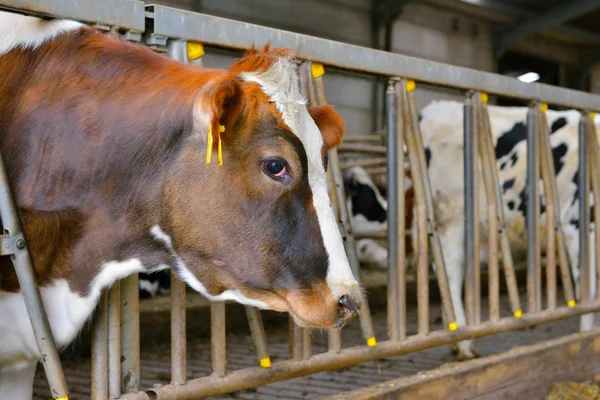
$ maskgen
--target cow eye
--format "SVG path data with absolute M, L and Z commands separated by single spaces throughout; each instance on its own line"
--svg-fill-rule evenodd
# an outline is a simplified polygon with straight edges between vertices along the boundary
M 268 159 L 263 164 L 263 168 L 265 172 L 268 175 L 273 178 L 280 179 L 287 177 L 287 170 L 286 165 L 284 161 L 279 159 Z

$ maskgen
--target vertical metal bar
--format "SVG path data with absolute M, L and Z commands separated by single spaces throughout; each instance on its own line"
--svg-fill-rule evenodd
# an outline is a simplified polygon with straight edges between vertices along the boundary
M 418 153 L 416 126 L 411 121 L 411 113 L 407 85 L 411 84 L 411 90 L 415 83 L 411 81 L 401 80 L 403 104 L 404 109 L 402 111 L 407 122 L 405 133 L 405 138 L 415 196 L 415 222 L 416 228 L 414 232 L 417 236 L 416 252 L 417 286 L 418 335 L 425 335 L 429 333 L 429 298 L 428 259 L 428 237 L 426 193 L 424 181 L 424 175 L 427 171 L 422 171 L 421 164 Z
M 388 301 L 388 336 L 390 340 L 397 341 L 401 339 L 401 307 L 399 299 L 402 290 L 399 285 L 399 276 L 402 271 L 404 244 L 403 226 L 404 222 L 404 184 L 403 167 L 401 171 L 398 166 L 399 162 L 403 166 L 403 147 L 398 145 L 398 141 L 402 140 L 398 134 L 400 128 L 398 124 L 398 93 L 395 81 L 390 80 L 386 89 L 387 143 L 387 166 L 388 200 L 387 216 L 388 226 L 388 283 L 387 287 Z
M 174 385 L 182 385 L 186 383 L 187 379 L 187 353 L 186 348 L 187 344 L 186 331 L 186 284 L 178 278 L 175 272 L 171 271 L 170 279 L 171 281 L 170 287 L 171 305 L 171 383 Z
M 181 385 L 186 383 L 187 379 L 187 375 L 186 326 L 186 284 L 178 278 L 174 272 L 171 272 L 171 383 L 175 385 Z M 169 40 L 167 44 L 169 56 L 174 59 L 184 63 L 189 61 L 188 55 L 187 42 L 182 40 Z M 202 65 L 200 57 L 196 64 Z M 211 316 L 213 312 L 213 304 L 211 304 Z M 211 318 L 211 327 L 213 323 Z
M 418 162 L 419 178 L 422 184 L 426 216 L 426 230 L 425 234 L 432 251 L 433 261 L 436 265 L 435 272 L 442 301 L 442 309 L 450 330 L 456 330 L 457 326 L 451 297 L 443 254 L 435 220 L 433 198 L 428 172 L 424 146 L 420 129 L 418 113 L 414 96 L 414 92 L 416 85 L 414 81 L 406 80 L 406 100 L 408 107 L 407 123 L 411 126 L 410 132 L 413 136 L 416 162 Z
M 291 360 L 298 361 L 302 360 L 303 354 L 302 329 L 296 324 L 291 316 L 288 317 L 289 327 L 289 357 Z
M 556 233 L 557 229 L 556 222 L 556 199 L 553 186 L 552 186 L 555 175 L 552 158 L 552 150 L 549 135 L 549 130 L 545 112 L 548 106 L 544 103 L 541 107 L 538 124 L 539 140 L 539 147 L 541 166 L 541 174 L 544 190 L 546 226 L 546 308 L 552 310 L 556 309 L 557 305 L 556 255 Z
M 109 395 L 113 398 L 118 398 L 121 394 L 121 352 L 120 323 L 121 319 L 120 315 L 121 307 L 121 303 L 120 282 L 116 281 L 108 292 L 108 361 Z
M 226 375 L 226 341 L 225 318 L 225 302 L 211 302 L 211 351 L 213 374 L 221 377 Z
M 527 116 L 527 190 L 528 194 L 527 205 L 527 213 L 528 251 L 527 288 L 528 312 L 532 313 L 538 311 L 538 269 L 540 255 L 538 251 L 539 229 L 539 203 L 538 186 L 539 178 L 538 148 L 536 140 L 536 116 L 537 108 L 532 106 L 528 111 Z
M 341 223 L 340 212 L 340 204 L 338 199 L 333 176 L 333 167 L 330 165 L 328 168 L 328 190 L 333 210 L 335 215 L 338 222 L 338 228 L 343 232 L 343 227 Z M 336 353 L 341 351 L 342 347 L 341 333 L 340 329 L 333 328 L 328 330 L 328 350 Z
M 35 272 L 12 193 L 2 154 L 0 154 L 0 217 L 4 228 L 15 241 L 15 253 L 11 258 L 26 307 L 40 354 L 44 355 L 41 359 L 53 398 L 67 398 L 68 390 L 61 363 L 48 319 L 35 278 Z
M 92 331 L 92 368 L 91 375 L 92 380 L 91 395 L 91 400 L 106 400 L 109 394 L 108 389 L 108 292 L 101 295 L 97 313 L 94 320 L 94 325 Z
M 579 197 L 579 219 L 580 223 L 579 230 L 579 257 L 580 283 L 580 300 L 583 305 L 588 304 L 590 300 L 590 287 L 591 273 L 589 259 L 589 188 L 587 154 L 586 147 L 587 125 L 585 120 L 586 116 L 582 114 L 579 124 L 579 173 L 578 177 Z
M 479 120 L 478 127 L 479 138 L 478 143 L 487 201 L 488 237 L 488 287 L 489 313 L 491 321 L 498 321 L 500 317 L 499 258 L 498 260 L 499 240 L 499 220 L 498 203 L 496 200 L 496 191 L 493 171 L 496 167 L 495 158 L 490 150 L 490 145 L 493 149 L 492 137 L 488 134 L 485 119 L 489 116 L 483 111 L 487 106 L 487 94 L 481 93 L 479 97 L 479 101 L 476 105 L 479 110 Z
M 139 276 L 134 274 L 121 281 L 121 352 L 122 356 L 121 361 L 121 384 L 122 392 L 126 393 L 139 390 L 140 386 L 140 335 L 139 312 Z
M 464 109 L 464 189 L 465 237 L 465 252 L 466 268 L 465 291 L 465 305 L 467 324 L 471 325 L 475 325 L 475 270 L 476 254 L 479 250 L 475 245 L 475 225 L 478 224 L 478 216 L 475 212 L 475 171 L 476 167 L 474 154 L 475 150 L 474 131 L 473 133 L 474 122 L 473 99 L 470 93 L 465 102 Z
M 589 144 L 590 156 L 588 160 L 591 176 L 594 202 L 594 239 L 596 278 L 596 291 L 595 300 L 600 299 L 600 216 L 600 157 L 598 145 L 598 139 L 595 121 L 595 115 L 593 112 L 590 118 L 590 132 L 589 136 L 590 142 Z
M 475 103 L 473 108 L 472 131 L 473 151 L 472 155 L 473 159 L 473 204 L 475 218 L 475 222 L 473 228 L 473 246 L 474 250 L 473 255 L 473 272 L 474 310 L 475 317 L 474 324 L 478 326 L 481 322 L 481 275 L 480 250 L 480 243 L 481 237 L 480 233 L 479 190 L 479 161 L 478 150 L 480 119 L 480 92 L 473 93 L 473 100 Z
M 360 278 L 359 263 L 354 239 L 348 213 L 342 173 L 339 164 L 339 157 L 336 149 L 329 150 L 329 165 L 335 186 L 339 213 L 339 220 L 338 224 L 344 239 L 344 245 L 349 262 L 353 273 L 358 281 Z M 368 300 L 365 294 L 361 291 L 360 323 L 364 339 L 369 347 L 376 347 L 376 341 Z M 308 93 L 314 93 L 314 101 L 318 104 L 322 105 L 327 104 L 327 100 L 322 77 L 324 70 L 321 64 L 311 63 L 311 75 L 313 79 L 309 80 L 312 89 Z
M 260 311 L 256 308 L 247 306 L 245 308 L 250 329 L 254 344 L 256 348 L 257 356 L 260 366 L 264 368 L 270 368 L 271 362 L 267 346 L 266 337 Z

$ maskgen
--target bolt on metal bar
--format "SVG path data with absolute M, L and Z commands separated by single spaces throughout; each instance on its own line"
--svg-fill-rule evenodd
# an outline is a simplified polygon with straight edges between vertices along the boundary
M 104 292 L 101 296 L 99 303 L 98 310 L 94 319 L 94 323 L 92 331 L 92 346 L 91 395 L 91 400 L 106 400 L 109 394 L 108 387 L 108 293 Z
M 41 361 L 43 365 L 51 392 L 54 398 L 68 397 L 68 389 L 56 345 L 35 277 L 35 271 L 14 199 L 2 154 L 0 152 L 0 216 L 4 230 L 8 233 L 15 244 L 11 258 L 32 327 L 38 349 L 42 356 Z
M 184 282 L 178 278 L 175 272 L 171 271 L 171 338 L 171 383 L 175 385 L 183 385 L 187 380 L 187 360 L 186 315 L 186 286 Z M 180 40 L 169 40 L 167 43 L 169 57 L 175 60 L 185 63 L 189 62 L 187 47 L 187 42 Z M 213 312 L 211 303 L 211 314 Z
M 523 313 L 521 307 L 512 254 L 506 230 L 504 211 L 498 169 L 497 169 L 493 137 L 487 101 L 482 107 L 481 112 L 481 121 L 483 122 L 484 130 L 481 139 L 485 145 L 486 153 L 486 159 L 491 160 L 490 165 L 491 177 L 493 181 L 494 196 L 498 220 L 497 227 L 499 231 L 500 247 L 500 251 L 502 255 L 502 262 L 511 310 L 515 318 L 521 318 Z
M 134 274 L 121 281 L 121 377 L 121 387 L 123 393 L 140 390 L 140 343 L 139 300 L 139 278 L 137 274 Z
M 473 106 L 478 109 L 478 132 L 479 136 L 478 140 L 479 154 L 487 202 L 488 240 L 488 287 L 489 309 L 490 320 L 495 321 L 500 320 L 500 312 L 499 257 L 498 259 L 500 223 L 499 216 L 498 203 L 496 197 L 497 192 L 493 175 L 493 171 L 496 167 L 496 161 L 489 149 L 492 145 L 492 138 L 487 133 L 485 118 L 487 117 L 483 109 L 487 103 L 487 95 L 480 92 L 474 100 L 476 102 Z
M 389 80 L 386 92 L 387 137 L 388 153 L 387 161 L 388 199 L 387 217 L 388 225 L 388 303 L 388 336 L 390 340 L 397 341 L 406 337 L 406 311 L 404 279 L 405 272 L 404 247 L 404 170 L 399 168 L 398 163 L 404 159 L 403 138 L 404 122 L 402 108 L 398 106 L 399 96 L 395 81 Z
M 543 183 L 546 221 L 546 308 L 552 310 L 557 307 L 556 245 L 557 241 L 556 235 L 557 229 L 557 219 L 555 189 L 555 172 L 553 163 L 552 150 L 550 139 L 550 134 L 546 116 L 547 105 L 542 103 L 540 112 L 538 115 L 538 142 L 541 166 L 540 170 Z
M 121 303 L 120 282 L 116 281 L 112 286 L 108 292 L 108 361 L 109 395 L 113 398 L 118 398 L 121 394 L 121 332 L 120 327 L 121 317 L 120 313 L 121 309 Z
M 256 307 L 245 307 L 245 308 L 248 321 L 252 337 L 256 350 L 259 363 L 262 368 L 270 368 L 271 362 L 267 346 L 266 337 L 260 311 Z
M 540 289 L 540 282 L 538 279 L 538 272 L 541 268 L 540 260 L 539 221 L 540 201 L 538 188 L 539 182 L 539 164 L 538 149 L 536 138 L 537 113 L 540 105 L 535 104 L 529 108 L 527 115 L 527 212 L 526 220 L 528 241 L 528 254 L 527 258 L 528 262 L 527 275 L 527 309 L 530 314 L 538 311 L 540 307 L 538 296 Z
M 448 282 L 447 273 L 440 240 L 435 220 L 433 198 L 425 157 L 425 151 L 422 139 L 420 128 L 418 112 L 414 95 L 414 91 L 416 84 L 412 81 L 406 81 L 406 100 L 408 104 L 408 114 L 406 118 L 411 127 L 406 133 L 413 136 L 415 144 L 416 160 L 419 164 L 420 175 L 419 179 L 423 181 L 425 209 L 427 221 L 426 225 L 428 241 L 432 251 L 433 261 L 436 267 L 434 271 L 436 275 L 439 290 L 442 301 L 442 309 L 444 318 L 450 330 L 457 329 L 455 314 Z
M 591 272 L 589 258 L 589 220 L 590 216 L 589 197 L 589 169 L 586 146 L 590 142 L 586 140 L 587 130 L 586 115 L 582 113 L 579 123 L 579 160 L 578 164 L 579 212 L 579 260 L 578 260 L 580 275 L 580 300 L 582 304 L 587 305 L 590 301 L 590 292 Z
M 233 391 L 240 390 L 317 372 L 342 368 L 358 364 L 367 361 L 385 358 L 449 344 L 462 340 L 474 339 L 494 334 L 516 330 L 569 318 L 600 310 L 600 302 L 595 302 L 587 305 L 580 305 L 573 308 L 562 307 L 552 311 L 547 310 L 533 314 L 527 314 L 521 319 L 516 319 L 512 317 L 501 319 L 497 322 L 487 321 L 477 326 L 467 326 L 455 332 L 437 330 L 426 336 L 414 335 L 400 342 L 390 341 L 384 341 L 375 348 L 360 346 L 345 349 L 336 354 L 328 353 L 317 354 L 306 361 L 284 361 L 274 364 L 270 370 L 259 368 L 246 369 L 232 372 L 224 380 L 212 376 L 191 380 L 184 386 L 167 385 L 159 388 L 151 389 L 147 392 L 157 400 L 194 400 L 202 397 L 215 396 Z
M 338 224 L 344 240 L 344 245 L 349 262 L 353 273 L 356 279 L 360 280 L 360 266 L 356 250 L 356 246 L 354 238 L 352 234 L 352 229 L 348 212 L 343 177 L 340 166 L 338 153 L 336 149 L 329 150 L 329 165 L 331 173 L 332 181 L 334 185 L 339 214 Z M 369 347 L 376 347 L 376 340 L 368 300 L 365 294 L 361 290 L 360 297 L 360 313 L 359 318 L 363 337 Z M 322 76 L 324 72 L 321 66 L 310 63 L 312 79 L 309 79 L 310 85 L 314 89 L 314 96 L 315 104 L 323 105 L 327 104 L 327 100 Z M 313 90 L 309 90 L 310 94 Z
M 211 302 L 211 353 L 213 374 L 221 377 L 226 375 L 226 340 L 225 317 L 225 302 Z

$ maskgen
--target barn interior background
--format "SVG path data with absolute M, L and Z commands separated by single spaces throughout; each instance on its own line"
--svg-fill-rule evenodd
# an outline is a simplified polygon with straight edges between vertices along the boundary
M 600 94 L 600 3 L 592 0 L 261 0 L 175 0 L 151 2 L 182 9 L 388 51 L 431 60 Z M 339 372 L 326 372 L 238 392 L 222 398 L 316 398 L 432 369 L 454 360 L 447 347 L 439 347 L 416 353 L 367 363 Z M 381 132 L 385 125 L 385 80 L 328 67 L 324 83 L 328 102 L 335 105 L 346 120 L 348 138 Z M 167 384 L 170 380 L 170 357 L 164 350 L 169 348 L 170 324 L 170 303 L 168 295 L 141 301 L 142 386 Z M 189 293 L 187 297 L 188 379 L 211 373 L 209 336 L 211 328 L 209 304 L 198 295 Z M 526 332 L 507 333 L 483 339 L 477 344 L 481 353 L 487 355 L 508 350 L 514 346 L 533 343 L 578 331 L 578 321 L 573 319 L 536 327 Z M 243 307 L 227 305 L 227 344 L 229 368 L 234 369 L 256 366 L 257 360 Z M 62 353 L 72 398 L 85 398 L 90 394 L 89 331 Z M 365 268 L 362 272 L 363 283 L 367 286 L 377 337 L 385 338 L 387 326 L 385 308 L 387 272 Z M 287 319 L 279 315 L 263 313 L 272 362 L 287 358 Z M 435 99 L 465 100 L 463 95 L 455 90 L 420 87 L 415 93 L 418 109 Z M 202 63 L 209 67 L 227 67 L 240 52 L 208 47 Z M 344 345 L 363 344 L 356 321 L 343 333 Z M 47 398 L 47 384 L 41 367 L 36 382 L 36 397 Z M 312 353 L 327 350 L 327 336 L 314 332 Z M 432 327 L 441 327 L 441 308 L 435 300 L 431 311 Z M 561 362 L 578 354 L 555 354 L 552 362 Z M 417 325 L 415 307 L 410 307 L 409 324 Z M 493 99 L 502 105 L 525 104 L 514 100 Z M 576 363 L 567 370 L 567 375 L 582 366 Z M 481 363 L 503 362 L 499 356 Z M 509 309 L 508 299 L 502 298 L 502 308 Z M 550 375 L 546 380 L 555 379 L 559 375 Z M 442 372 L 431 379 L 443 377 Z

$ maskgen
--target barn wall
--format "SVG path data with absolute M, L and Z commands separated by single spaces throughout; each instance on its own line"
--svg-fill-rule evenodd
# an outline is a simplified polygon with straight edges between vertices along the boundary
M 370 1 L 366 0 L 194 0 L 157 0 L 152 2 L 223 17 L 365 46 L 371 46 Z M 482 20 L 417 2 L 409 2 L 393 26 L 393 51 L 414 56 L 493 72 L 494 64 L 489 24 Z M 363 134 L 371 130 L 371 111 L 372 81 L 369 77 L 329 70 L 325 82 L 329 102 L 335 105 L 346 120 L 349 134 Z M 435 98 L 462 98 L 456 94 L 420 89 L 417 93 L 418 105 L 422 106 Z M 204 61 L 207 66 L 224 67 L 232 63 L 233 55 L 208 53 Z

